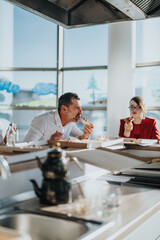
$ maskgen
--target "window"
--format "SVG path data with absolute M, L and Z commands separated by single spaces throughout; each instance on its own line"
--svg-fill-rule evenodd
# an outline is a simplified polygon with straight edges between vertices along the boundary
M 19 8 L 14 6 L 14 67 L 37 67 L 35 68 L 44 67 L 48 68 L 51 67 L 56 67 L 56 60 L 57 48 L 56 50 L 57 42 L 57 25 L 53 23 L 35 15 Z
M 107 115 L 106 110 L 93 110 L 95 111 L 87 110 L 83 110 L 82 116 L 84 116 L 88 118 L 94 125 L 94 130 L 90 137 L 90 139 L 95 139 L 99 136 L 106 136 L 107 127 L 106 123 L 106 119 Z M 84 124 L 79 121 L 78 126 L 82 131 L 84 127 Z
M 97 125 L 96 129 L 97 133 L 102 132 L 106 129 L 105 118 L 107 98 L 107 36 L 108 30 L 107 25 L 101 25 L 93 26 L 77 29 L 64 29 L 64 45 L 58 44 L 57 31 L 57 25 L 40 17 L 2 0 L 0 3 L 2 12 L 6 13 L 1 17 L 5 24 L 0 23 L 0 30 L 3 34 L 0 46 L 4 50 L 0 52 L 0 94 L 1 108 L 0 120 L 4 125 L 4 130 L 7 128 L 10 121 L 16 122 L 19 133 L 19 141 L 22 141 L 33 117 L 41 112 L 56 108 L 57 86 L 60 87 L 59 75 L 63 76 L 63 92 L 72 91 L 77 93 L 81 98 L 84 110 L 91 121 L 96 121 L 95 125 Z M 57 49 L 57 46 L 62 46 L 64 51 L 64 61 L 60 69 L 57 68 L 57 52 L 63 49 Z M 97 119 L 98 115 L 101 119 L 101 125 Z M 59 59 L 61 63 L 63 59 Z
M 156 66 L 152 67 L 149 67 L 137 68 L 135 74 L 135 89 L 136 95 L 138 95 L 143 97 L 148 107 L 156 106 L 159 106 L 160 108 L 160 79 L 159 81 L 160 75 L 160 66 Z
M 82 105 L 83 107 L 87 106 L 94 107 L 106 106 L 107 100 L 107 71 L 105 70 L 88 70 L 84 71 L 68 71 L 64 72 L 64 92 L 69 92 L 67 91 L 75 92 L 80 96 Z
M 107 38 L 108 29 L 107 25 L 96 25 L 98 26 L 83 27 L 85 28 L 75 29 L 65 29 L 64 32 L 64 67 L 86 66 L 94 66 L 107 65 L 107 59 L 108 55 L 107 48 L 108 36 Z
M 0 97 L 1 105 L 7 106 L 10 105 L 14 106 L 43 107 L 55 107 L 56 105 L 56 92 L 57 88 L 56 83 L 56 73 L 51 71 L 25 71 L 27 72 L 22 71 L 18 71 L 12 72 L 14 71 L 2 72 L 1 70 L 0 75 Z
M 63 91 L 66 92 L 70 91 L 72 92 L 76 92 L 80 97 L 83 109 L 83 116 L 88 117 L 89 120 L 94 123 L 95 128 L 91 138 L 94 139 L 99 135 L 105 135 L 106 129 L 106 116 L 107 94 L 107 57 L 108 52 L 107 51 L 108 29 L 107 25 L 98 25 L 96 26 L 92 26 L 79 29 L 64 30 L 64 72 Z M 84 127 L 82 123 L 79 123 L 79 127 L 82 128 Z
M 57 25 L 9 3 L 5 1 L 0 1 L 1 12 L 5 14 L 1 14 L 0 32 L 3 37 L 0 41 L 0 103 L 1 101 L 0 120 L 3 125 L 3 133 L 7 129 L 9 122 L 13 121 L 17 124 L 17 128 L 19 133 L 19 141 L 22 141 L 26 132 L 29 127 L 30 123 L 34 116 L 50 108 L 56 108 L 57 80 L 56 70 L 57 64 Z
M 137 21 L 136 26 L 136 47 L 136 62 L 139 63 L 143 63 L 160 61 L 160 29 L 160 17 L 156 18 L 148 19 L 147 20 L 141 21 Z
M 159 79 L 160 73 L 160 32 L 159 28 L 160 22 L 160 17 L 157 18 L 149 19 L 142 21 L 138 21 L 136 24 L 136 46 L 137 44 L 136 51 L 136 59 L 137 67 L 135 73 L 134 79 L 135 87 L 135 91 L 136 95 L 142 96 L 144 99 L 148 107 L 147 116 L 153 118 L 157 119 L 157 125 L 160 132 L 160 120 L 159 122 L 160 116 L 160 83 Z

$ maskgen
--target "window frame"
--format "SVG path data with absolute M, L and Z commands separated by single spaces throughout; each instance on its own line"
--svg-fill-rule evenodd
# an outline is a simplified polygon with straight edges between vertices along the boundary
M 57 25 L 57 53 L 56 60 L 57 64 L 56 68 L 40 68 L 32 67 L 34 68 L 22 67 L 18 67 L 14 68 L 9 67 L 4 68 L 0 68 L 0 72 L 5 71 L 13 71 L 11 72 L 18 71 L 55 71 L 56 73 L 57 95 L 56 93 L 56 107 L 30 107 L 24 106 L 26 107 L 10 106 L 12 105 L 4 106 L 0 106 L 1 111 L 2 109 L 6 109 L 19 110 L 50 110 L 57 109 L 59 95 L 63 94 L 63 91 L 64 71 L 68 71 L 83 70 L 81 71 L 89 70 L 106 69 L 106 71 L 108 67 L 107 65 L 97 66 L 91 66 L 67 67 L 63 67 L 63 63 L 64 43 L 64 28 L 60 26 Z M 102 107 L 90 106 L 92 107 L 83 107 L 84 110 L 107 110 L 107 105 L 105 108 L 104 106 Z

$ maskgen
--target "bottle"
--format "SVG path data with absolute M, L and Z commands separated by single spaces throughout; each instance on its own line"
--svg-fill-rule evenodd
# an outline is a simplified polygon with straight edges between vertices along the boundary
M 14 125 L 15 124 L 11 123 L 10 122 L 9 127 L 7 131 L 7 146 L 15 146 L 16 134 L 15 127 L 14 129 Z

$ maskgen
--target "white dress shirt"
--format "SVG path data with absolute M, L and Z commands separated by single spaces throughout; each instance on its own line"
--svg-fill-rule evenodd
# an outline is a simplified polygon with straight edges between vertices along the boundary
M 52 135 L 57 131 L 63 133 L 65 139 L 70 137 L 70 136 L 74 137 L 83 135 L 83 132 L 78 128 L 74 122 L 70 122 L 64 126 L 62 126 L 61 120 L 58 111 L 50 111 L 37 116 L 32 120 L 30 128 L 28 132 L 23 141 L 26 142 L 36 141 L 43 140 L 49 140 L 51 136 Z

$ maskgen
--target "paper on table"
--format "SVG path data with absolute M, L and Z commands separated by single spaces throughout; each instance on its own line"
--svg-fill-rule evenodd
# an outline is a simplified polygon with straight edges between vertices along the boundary
M 133 158 L 126 156 L 114 153 L 115 152 L 106 151 L 99 149 L 89 149 L 87 150 L 80 150 L 69 152 L 66 154 L 69 156 L 73 156 L 77 157 L 80 161 L 94 165 L 108 170 L 115 174 L 116 174 L 122 171 L 123 170 L 133 168 L 142 164 L 142 162 Z
M 31 146 L 35 145 L 33 146 L 38 146 L 47 145 L 48 144 L 47 140 L 41 140 L 43 141 L 39 141 L 27 142 L 17 143 L 16 142 L 15 147 L 20 147 Z
M 123 149 L 127 148 L 123 145 L 117 144 L 119 145 L 115 145 L 106 147 L 107 149 L 116 150 Z
M 101 147 L 107 147 L 119 144 L 123 144 L 123 138 L 119 138 L 117 139 L 106 141 L 103 143 L 102 141 Z
M 157 144 L 157 139 L 140 139 L 140 144 L 138 145 L 144 146 L 148 146 L 152 145 Z
M 135 177 L 122 176 L 110 175 L 104 175 L 106 176 L 101 176 L 100 179 L 103 180 L 112 181 L 117 182 L 120 183 L 118 182 L 125 183 L 126 183 L 133 178 Z
M 124 138 L 124 144 L 134 144 L 142 146 L 146 146 L 155 145 L 157 146 L 157 139 L 142 139 L 128 138 Z
M 108 140 L 104 140 L 106 141 L 100 140 L 83 140 L 80 142 L 84 142 L 90 144 L 92 144 L 90 145 L 94 148 L 103 147 L 107 147 L 119 144 L 119 145 L 122 144 L 123 144 L 123 138 L 116 138 L 118 139 Z

